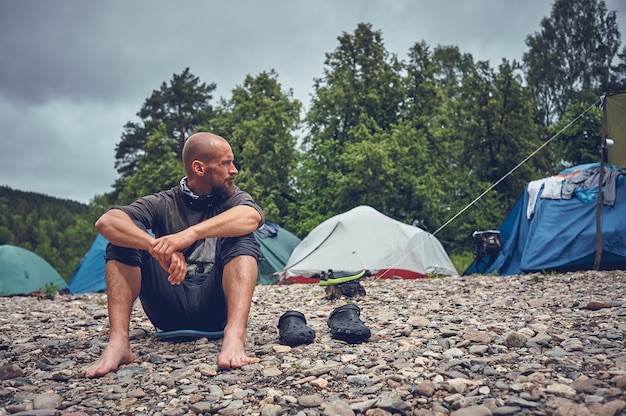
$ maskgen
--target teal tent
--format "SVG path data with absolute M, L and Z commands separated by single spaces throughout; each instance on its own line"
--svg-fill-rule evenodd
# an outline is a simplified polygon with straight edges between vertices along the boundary
M 259 230 L 255 231 L 254 236 L 261 246 L 262 258 L 259 264 L 259 275 L 258 284 L 275 284 L 278 279 L 278 273 L 283 269 L 292 253 L 301 240 L 296 236 L 276 224 L 266 222 L 264 226 Z
M 267 223 L 259 230 L 255 231 L 254 236 L 261 246 L 262 258 L 259 264 L 258 284 L 271 284 L 276 283 L 277 279 L 276 273 L 284 267 L 293 250 L 299 244 L 300 239 L 278 225 L 271 223 Z M 72 294 L 100 292 L 106 290 L 105 275 L 105 263 L 104 256 L 108 242 L 102 235 L 98 234 L 91 246 L 74 272 L 68 285 L 68 289 Z
M 35 253 L 26 249 L 20 247 L 9 245 L 2 245 L 0 248 L 0 296 L 17 295 L 30 294 L 39 290 L 44 290 L 47 285 L 53 285 L 58 289 L 62 289 L 66 287 L 66 283 L 59 273 L 45 260 Z

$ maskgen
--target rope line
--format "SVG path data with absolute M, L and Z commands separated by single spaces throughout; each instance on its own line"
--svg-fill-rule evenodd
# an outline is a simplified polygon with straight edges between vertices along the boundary
M 564 131 L 577 121 L 601 101 L 603 99 L 600 98 L 570 122 L 558 132 L 540 146 L 528 156 L 512 169 L 471 202 L 434 232 L 431 234 L 435 235 L 456 219 L 463 213 L 477 202 L 505 179 L 518 169 L 531 158 L 549 144 Z

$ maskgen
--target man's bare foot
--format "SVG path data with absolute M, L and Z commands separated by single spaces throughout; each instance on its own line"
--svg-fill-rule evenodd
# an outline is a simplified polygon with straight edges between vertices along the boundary
M 135 357 L 131 349 L 130 344 L 126 342 L 120 345 L 109 343 L 98 360 L 85 371 L 85 377 L 89 378 L 100 377 L 105 375 L 112 371 L 116 371 L 120 364 L 126 364 L 132 362 Z
M 217 358 L 218 368 L 223 369 L 231 369 L 240 368 L 245 365 L 250 364 L 253 360 L 247 356 L 244 349 L 245 339 L 245 334 L 243 341 L 241 337 L 233 336 L 229 336 L 225 333 L 224 339 L 223 339 L 221 351 Z

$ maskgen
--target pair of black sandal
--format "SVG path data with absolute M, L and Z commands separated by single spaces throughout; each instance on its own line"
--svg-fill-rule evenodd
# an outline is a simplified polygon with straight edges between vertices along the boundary
M 361 343 L 369 339 L 371 335 L 371 331 L 363 322 L 360 318 L 360 308 L 354 304 L 347 304 L 337 308 L 331 312 L 327 320 L 330 331 L 333 338 L 341 340 L 351 344 Z M 315 340 L 315 331 L 307 325 L 304 315 L 300 312 L 292 310 L 284 313 L 280 318 L 278 324 L 280 342 L 285 345 L 293 346 L 311 343 Z

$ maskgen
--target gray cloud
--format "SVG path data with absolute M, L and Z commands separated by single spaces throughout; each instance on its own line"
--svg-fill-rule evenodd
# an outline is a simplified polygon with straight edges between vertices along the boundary
M 413 43 L 423 40 L 430 45 L 455 45 L 478 60 L 489 60 L 494 67 L 504 58 L 520 60 L 525 49 L 525 37 L 539 29 L 540 20 L 551 12 L 551 4 L 543 0 L 512 2 L 490 0 L 433 2 L 425 0 L 301 0 L 236 0 L 225 2 L 194 0 L 179 2 L 156 0 L 89 2 L 82 0 L 0 0 L 0 166 L 0 185 L 86 202 L 95 196 L 109 191 L 117 176 L 114 167 L 114 151 L 126 122 L 135 120 L 143 101 L 156 89 L 187 67 L 204 82 L 217 84 L 215 103 L 244 81 L 244 77 L 275 69 L 284 89 L 292 89 L 296 98 L 308 103 L 314 78 L 322 77 L 325 55 L 337 48 L 337 36 L 354 31 L 358 23 L 367 22 L 382 33 L 387 50 L 403 60 Z M 609 0 L 608 9 L 618 10 L 622 31 L 626 31 L 624 3 L 619 0 Z

